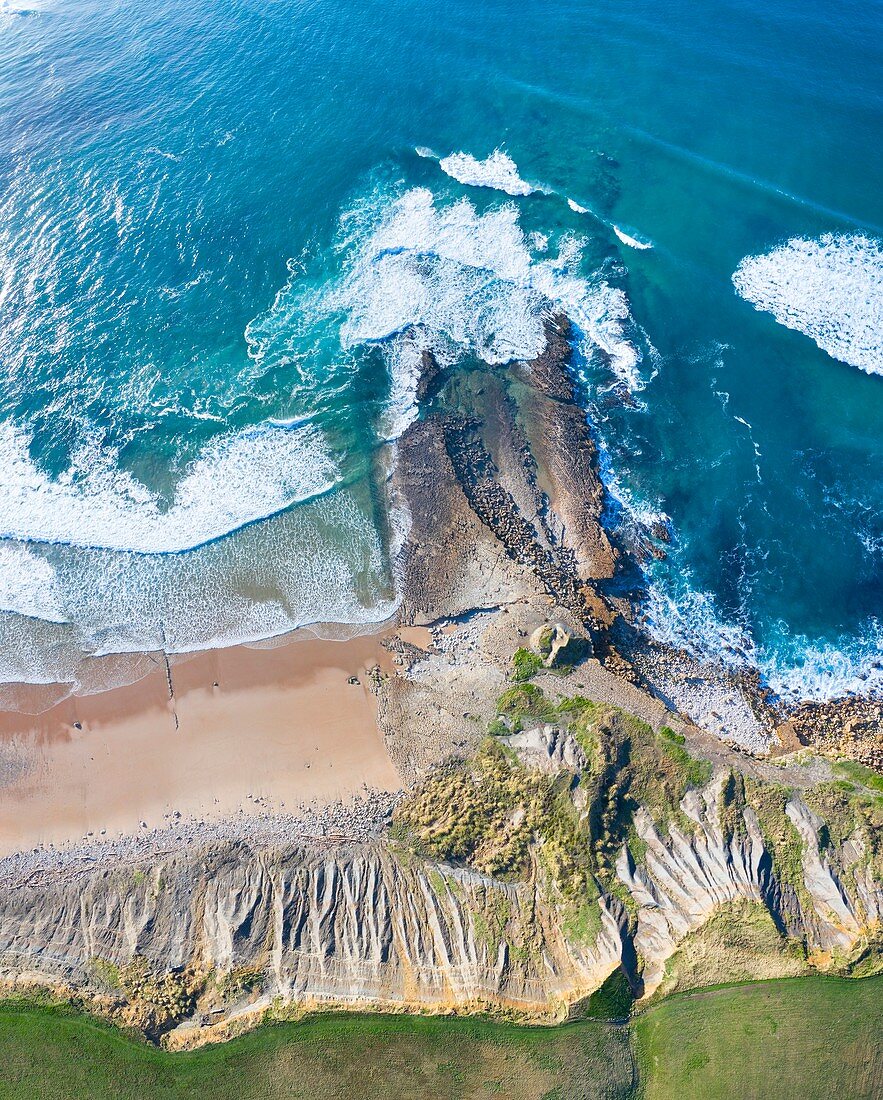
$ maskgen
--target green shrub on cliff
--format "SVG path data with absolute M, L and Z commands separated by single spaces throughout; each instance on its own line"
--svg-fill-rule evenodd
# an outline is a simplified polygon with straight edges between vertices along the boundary
M 542 862 L 564 897 L 576 897 L 593 891 L 586 838 L 580 828 L 578 816 L 567 793 L 570 780 L 527 770 L 491 738 L 487 738 L 472 761 L 450 765 L 431 774 L 396 810 L 394 818 L 395 833 L 423 855 L 436 859 L 460 861 L 484 873 L 500 877 L 518 877 L 526 871 L 531 843 L 538 841 Z
M 540 688 L 532 684 L 520 684 L 502 693 L 497 702 L 497 714 L 509 731 L 517 732 L 523 729 L 526 722 L 532 721 L 536 724 L 554 719 L 556 711 L 554 706 L 546 697 Z

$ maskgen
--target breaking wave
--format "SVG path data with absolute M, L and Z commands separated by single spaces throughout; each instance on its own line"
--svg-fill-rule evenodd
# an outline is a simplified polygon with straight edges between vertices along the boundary
M 72 455 L 70 467 L 59 476 L 50 478 L 30 457 L 28 434 L 8 421 L 0 425 L 0 537 L 13 540 L 158 554 L 174 553 L 192 549 L 331 489 L 338 479 L 338 471 L 319 432 L 310 426 L 289 429 L 278 426 L 265 426 L 224 436 L 209 445 L 174 487 L 171 502 L 165 508 L 159 496 L 118 465 L 118 451 L 90 443 L 82 444 Z
M 377 431 L 380 439 L 394 440 L 416 416 L 415 394 L 422 351 L 431 350 L 443 367 L 468 356 L 496 367 L 538 356 L 545 346 L 544 322 L 556 311 L 566 312 L 582 340 L 586 356 L 601 351 L 614 374 L 626 384 L 640 389 L 640 350 L 630 341 L 631 321 L 626 295 L 599 277 L 581 274 L 582 243 L 568 234 L 560 238 L 556 254 L 549 254 L 549 240 L 523 232 L 516 207 L 509 202 L 480 213 L 468 199 L 442 204 L 427 188 L 413 188 L 393 198 L 383 188 L 345 213 L 335 248 L 342 258 L 340 275 L 330 283 L 323 278 L 313 281 L 297 270 L 278 296 L 270 315 L 249 329 L 248 335 L 255 358 L 290 355 L 290 344 L 281 339 L 276 349 L 274 334 L 326 330 L 341 356 L 354 356 L 360 349 L 375 348 L 385 362 L 389 378 L 389 395 Z
M 683 573 L 678 581 L 667 578 L 665 582 L 651 578 L 643 608 L 643 621 L 651 636 L 661 643 L 684 650 L 699 660 L 736 670 L 756 668 L 773 692 L 786 703 L 792 704 L 804 701 L 823 701 L 857 695 L 865 697 L 883 695 L 883 624 L 871 619 L 857 636 L 847 636 L 834 640 L 817 640 L 793 632 L 782 622 L 764 643 L 756 642 L 746 625 L 726 620 L 721 614 L 712 595 L 693 586 L 688 573 Z
M 498 149 L 484 160 L 479 160 L 469 154 L 459 152 L 440 159 L 439 166 L 445 173 L 461 183 L 468 185 L 496 189 L 513 196 L 528 196 L 536 189 L 520 177 L 517 166 L 509 155 Z
M 61 623 L 66 621 L 66 616 L 62 609 L 62 598 L 57 586 L 55 573 L 50 564 L 24 546 L 17 543 L 0 542 L 0 612 L 12 611 L 22 615 L 51 622 Z
M 809 336 L 823 350 L 833 357 L 871 374 L 883 374 L 883 242 L 863 235 L 827 234 L 817 239 L 795 238 L 768 253 L 744 257 L 732 277 L 736 290 L 757 309 L 771 313 L 779 323 Z
M 346 487 L 240 531 L 234 538 L 212 542 L 186 553 L 161 556 L 68 547 L 36 547 L 27 559 L 9 560 L 10 569 L 38 570 L 39 587 L 26 592 L 27 603 L 16 590 L 10 591 L 18 614 L 0 614 L 0 682 L 67 682 L 85 687 L 100 670 L 85 655 L 181 652 L 259 641 L 305 626 L 337 636 L 357 634 L 391 617 L 398 601 L 385 569 L 385 551 L 379 534 L 367 523 L 366 505 L 354 488 Z M 0 552 L 0 599 L 7 592 L 6 555 L 27 553 L 13 543 Z M 138 660 L 134 655 L 120 661 L 121 682 L 127 682 Z
M 649 250 L 653 248 L 652 243 L 640 240 L 630 235 L 614 224 L 612 227 L 617 238 L 624 244 L 637 250 Z

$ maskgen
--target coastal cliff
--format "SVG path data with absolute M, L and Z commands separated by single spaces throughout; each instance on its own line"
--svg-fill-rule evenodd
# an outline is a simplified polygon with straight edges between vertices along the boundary
M 704 786 L 689 786 L 677 804 L 633 805 L 620 848 L 614 846 L 628 796 L 618 771 L 592 793 L 592 764 L 576 772 L 553 763 L 546 769 L 510 762 L 515 810 L 523 803 L 518 784 L 558 783 L 556 814 L 567 801 L 571 833 L 563 837 L 547 819 L 532 822 L 523 857 L 494 874 L 474 868 L 475 848 L 456 863 L 419 854 L 429 846 L 417 827 L 403 828 L 399 840 L 262 847 L 246 843 L 215 843 L 137 862 L 100 861 L 10 882 L 0 903 L 0 975 L 10 988 L 44 985 L 74 993 L 113 1018 L 179 1046 L 223 1037 L 268 1015 L 328 1006 L 438 1012 L 491 1011 L 528 1019 L 561 1020 L 620 968 L 637 996 L 713 981 L 779 976 L 816 969 L 862 973 L 877 968 L 883 895 L 882 812 L 864 792 L 834 794 L 827 785 L 789 792 L 743 779 L 735 796 L 733 772 L 715 774 Z M 569 859 L 585 862 L 586 876 L 574 894 L 560 870 Z M 624 802 L 610 815 L 607 791 L 612 788 Z M 828 824 L 817 812 L 827 800 L 837 813 Z M 453 812 L 468 816 L 469 804 L 461 797 Z M 475 798 L 489 798 L 479 773 Z M 665 746 L 659 735 L 642 730 L 640 735 Z M 405 806 L 396 819 L 415 825 Z M 451 839 L 436 833 L 436 851 Z M 642 780 L 626 780 L 633 795 Z

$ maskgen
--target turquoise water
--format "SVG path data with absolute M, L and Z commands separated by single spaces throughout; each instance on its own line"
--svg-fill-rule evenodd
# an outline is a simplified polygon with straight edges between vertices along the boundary
M 414 350 L 429 345 L 450 361 L 480 358 L 498 368 L 541 347 L 541 316 L 566 307 L 581 328 L 581 374 L 625 527 L 664 514 L 674 540 L 667 560 L 652 566 L 647 616 L 655 633 L 733 661 L 758 662 L 777 691 L 795 697 L 883 687 L 883 172 L 883 5 L 876 3 L 560 4 L 488 3 L 76 3 L 4 1 L 0 11 L 0 590 L 2 678 L 77 678 L 81 653 L 187 648 L 269 636 L 308 622 L 365 624 L 385 618 L 396 606 L 389 559 L 402 525 L 377 490 L 392 441 L 412 416 Z

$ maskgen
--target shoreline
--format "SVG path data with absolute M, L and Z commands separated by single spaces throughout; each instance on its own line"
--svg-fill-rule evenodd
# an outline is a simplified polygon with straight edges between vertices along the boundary
M 219 822 L 241 815 L 284 814 L 348 801 L 370 790 L 393 792 L 401 785 L 376 723 L 376 703 L 371 687 L 372 670 L 389 674 L 392 661 L 380 632 L 337 642 L 302 636 L 268 648 L 237 646 L 172 658 L 133 683 L 90 694 L 75 694 L 36 708 L 30 691 L 30 709 L 0 711 L 0 855 L 50 845 L 70 845 L 105 836 L 142 834 L 178 820 Z
M 831 870 L 850 861 L 853 841 L 837 831 L 845 811 L 826 801 L 834 770 L 817 756 L 758 761 L 735 726 L 775 716 L 756 685 L 719 678 L 662 649 L 651 655 L 626 601 L 608 593 L 630 559 L 598 523 L 605 502 L 590 428 L 574 403 L 563 320 L 549 353 L 509 380 L 479 369 L 450 374 L 400 441 L 387 489 L 412 520 L 396 560 L 402 598 L 395 629 L 342 642 L 296 639 L 259 648 L 219 649 L 158 665 L 136 686 L 66 700 L 37 716 L 7 715 L 7 749 L 26 741 L 42 766 L 6 753 L 7 789 L 18 790 L 28 814 L 6 811 L 7 849 L 37 840 L 43 844 L 0 860 L 9 888 L 2 904 L 2 980 L 63 982 L 120 1021 L 164 1042 L 205 1041 L 207 1025 L 243 1023 L 252 1005 L 302 1006 L 317 999 L 473 1012 L 480 1005 L 577 1006 L 619 969 L 640 999 L 661 989 L 671 957 L 692 950 L 685 973 L 771 975 L 796 966 L 784 938 L 800 940 L 806 968 L 858 967 L 862 940 L 883 904 L 876 864 L 863 864 L 850 883 Z M 772 939 L 746 960 L 708 955 L 721 911 L 760 902 Z M 694 699 L 711 683 L 706 714 L 723 713 L 713 691 L 732 690 L 743 708 L 722 718 L 730 744 L 671 709 L 676 690 Z M 866 838 L 875 811 L 860 771 L 843 798 Z M 573 649 L 573 664 L 541 668 L 547 630 Z M 805 866 L 804 889 L 791 877 L 797 828 Z M 533 754 L 508 740 L 522 720 Z M 537 804 L 529 791 L 553 793 L 567 801 Z M 787 741 L 769 729 L 772 746 L 797 748 Z M 51 825 L 68 844 L 52 848 Z M 832 823 L 823 856 L 821 828 Z

